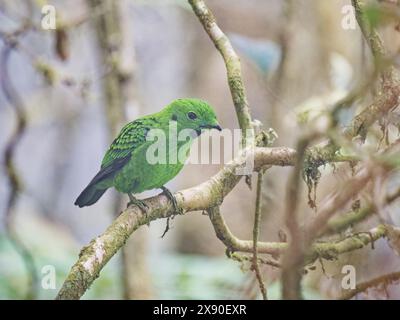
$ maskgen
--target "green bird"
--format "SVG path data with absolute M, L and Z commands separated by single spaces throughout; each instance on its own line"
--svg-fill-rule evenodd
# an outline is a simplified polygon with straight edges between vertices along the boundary
M 107 189 L 113 187 L 119 192 L 128 194 L 130 200 L 128 204 L 137 204 L 145 213 L 148 207 L 141 201 L 135 198 L 133 194 L 140 193 L 146 190 L 161 188 L 171 200 L 177 211 L 176 201 L 172 194 L 164 185 L 178 174 L 183 167 L 193 141 L 206 129 L 214 129 L 222 131 L 213 109 L 207 102 L 197 99 L 176 99 L 159 112 L 139 118 L 125 125 L 115 140 L 111 144 L 102 161 L 100 170 L 76 199 L 75 204 L 80 207 L 89 206 L 97 202 Z M 155 161 L 149 157 L 156 155 L 160 156 L 162 148 L 156 152 L 150 152 L 149 148 L 155 149 L 155 138 L 149 139 L 151 132 L 164 135 L 165 139 L 157 140 L 158 146 L 165 147 L 165 161 Z M 186 129 L 189 133 L 184 140 L 173 136 Z M 176 130 L 170 130 L 175 126 Z

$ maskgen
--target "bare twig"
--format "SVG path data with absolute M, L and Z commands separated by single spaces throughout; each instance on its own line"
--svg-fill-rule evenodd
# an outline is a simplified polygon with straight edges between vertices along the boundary
M 396 272 L 388 274 L 387 274 L 368 281 L 364 282 L 360 284 L 357 284 L 356 288 L 345 293 L 339 298 L 342 300 L 348 300 L 354 297 L 358 294 L 362 292 L 364 292 L 370 288 L 375 287 L 382 285 L 386 287 L 387 286 L 393 282 L 399 281 L 400 279 L 400 272 Z
M 259 172 L 258 175 L 257 187 L 256 196 L 256 203 L 254 223 L 253 232 L 253 257 L 252 268 L 256 275 L 257 281 L 258 281 L 261 293 L 264 300 L 267 300 L 267 291 L 263 281 L 262 275 L 258 263 L 258 247 L 257 249 L 258 242 L 260 225 L 261 217 L 261 193 L 263 177 L 263 172 Z

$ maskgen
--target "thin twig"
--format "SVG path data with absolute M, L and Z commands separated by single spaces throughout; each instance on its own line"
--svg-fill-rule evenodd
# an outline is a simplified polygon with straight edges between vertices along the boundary
M 357 22 L 371 50 L 374 57 L 377 61 L 379 63 L 381 59 L 383 59 L 386 53 L 385 49 L 379 36 L 375 29 L 372 28 L 367 19 L 362 9 L 362 5 L 361 1 L 357 0 L 352 0 L 352 4 L 355 10 Z
M 386 287 L 387 286 L 393 282 L 399 281 L 400 279 L 400 272 L 395 272 L 393 273 L 387 274 L 376 278 L 356 285 L 356 288 L 345 293 L 339 298 L 342 300 L 348 300 L 352 298 L 358 294 L 367 290 L 373 287 L 376 287 L 382 285 Z
M 257 185 L 256 198 L 256 203 L 254 223 L 253 232 L 253 255 L 252 268 L 256 275 L 257 281 L 258 281 L 261 293 L 264 300 L 267 300 L 267 291 L 263 281 L 262 275 L 258 263 L 258 246 L 257 248 L 258 242 L 260 225 L 261 217 L 261 196 L 263 176 L 263 172 L 259 172 L 258 175 Z

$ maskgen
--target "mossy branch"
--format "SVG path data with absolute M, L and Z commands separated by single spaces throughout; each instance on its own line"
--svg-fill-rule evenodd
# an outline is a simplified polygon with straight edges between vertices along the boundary
M 86 291 L 97 277 L 102 269 L 116 252 L 123 246 L 131 234 L 140 227 L 160 218 L 168 218 L 175 213 L 172 203 L 163 194 L 144 200 L 149 208 L 146 216 L 137 206 L 131 206 L 121 213 L 107 229 L 103 234 L 94 239 L 82 249 L 78 260 L 74 265 L 57 295 L 57 299 L 79 299 Z M 239 157 L 230 163 L 209 180 L 195 187 L 180 191 L 175 194 L 178 205 L 185 213 L 201 210 L 205 210 L 220 205 L 225 197 L 236 185 L 242 177 L 235 174 L 236 169 L 243 165 L 243 158 Z M 296 152 L 288 148 L 266 148 L 256 147 L 254 151 L 254 167 L 256 171 L 267 165 L 288 166 L 292 165 L 296 156 Z M 250 247 L 250 253 L 254 248 Z
M 351 211 L 343 215 L 338 217 L 334 217 L 328 221 L 325 231 L 325 234 L 332 234 L 340 232 L 351 226 L 356 224 L 371 216 L 376 210 L 375 205 L 369 204 L 364 207 L 357 210 Z M 385 198 L 385 205 L 389 205 L 400 197 L 400 188 Z
M 228 38 L 219 27 L 214 16 L 203 0 L 188 0 L 194 12 L 217 49 L 222 56 L 226 66 L 228 82 L 235 108 L 240 128 L 243 130 L 243 138 L 248 139 L 246 143 L 253 143 L 254 139 L 254 132 L 249 107 L 242 78 L 240 60 L 233 48 Z
M 350 140 L 359 137 L 365 140 L 369 128 L 377 121 L 394 109 L 399 105 L 400 89 L 400 81 L 398 72 L 393 66 L 388 63 L 389 59 L 383 44 L 376 30 L 372 28 L 363 13 L 363 6 L 360 0 L 352 0 L 352 4 L 355 10 L 356 18 L 362 33 L 371 51 L 375 64 L 375 69 L 373 74 L 370 79 L 349 93 L 344 99 L 340 100 L 332 110 L 333 120 L 332 124 L 336 125 L 338 114 L 341 109 L 350 107 L 358 97 L 367 90 L 376 79 L 379 74 L 382 78 L 381 87 L 373 102 L 366 107 L 357 115 L 352 120 L 350 124 L 343 132 L 344 137 Z M 323 165 L 335 158 L 336 152 L 340 150 L 340 146 L 331 140 L 328 144 L 316 146 L 310 149 L 314 162 L 319 162 L 319 165 Z
M 390 228 L 385 225 L 380 225 L 366 232 L 360 232 L 336 241 L 325 241 L 327 242 L 318 241 L 312 244 L 305 256 L 305 264 L 310 264 L 320 258 L 331 260 L 337 259 L 339 255 L 345 253 L 360 249 L 367 245 L 372 244 L 379 239 L 388 236 Z M 209 216 L 214 228 L 216 235 L 224 244 L 230 253 L 237 252 L 253 253 L 253 241 L 249 240 L 241 240 L 232 234 L 220 212 L 218 207 L 213 207 L 208 210 Z M 269 254 L 275 257 L 281 256 L 288 248 L 288 243 L 284 242 L 263 242 L 259 241 L 257 245 L 259 253 L 265 254 Z M 276 266 L 280 266 L 278 263 Z
M 96 279 L 102 269 L 107 263 L 124 244 L 131 234 L 140 227 L 158 219 L 171 217 L 175 212 L 172 204 L 167 197 L 162 194 L 157 196 L 144 200 L 149 208 L 147 215 L 143 214 L 141 210 L 135 206 L 131 206 L 121 213 L 102 235 L 98 236 L 82 249 L 78 260 L 72 268 L 57 296 L 57 299 L 79 299 Z M 253 241 L 241 240 L 232 234 L 219 212 L 219 207 L 225 198 L 240 180 L 241 176 L 235 175 L 235 169 L 243 165 L 243 157 L 238 157 L 207 181 L 197 186 L 177 192 L 175 196 L 179 207 L 183 210 L 184 214 L 200 210 L 207 210 L 217 236 L 226 246 L 230 252 L 240 251 L 250 253 L 254 252 Z M 306 263 L 310 263 L 319 257 L 333 259 L 342 253 L 358 249 L 386 235 L 387 229 L 383 225 L 366 233 L 349 237 L 337 242 L 314 243 L 306 256 Z M 258 171 L 267 165 L 282 166 L 293 166 L 296 158 L 296 153 L 293 149 L 285 148 L 271 148 L 257 147 L 254 151 L 254 157 L 255 163 L 254 170 Z M 288 244 L 284 242 L 257 242 L 257 252 L 261 254 L 270 254 L 274 256 L 280 256 L 287 248 Z

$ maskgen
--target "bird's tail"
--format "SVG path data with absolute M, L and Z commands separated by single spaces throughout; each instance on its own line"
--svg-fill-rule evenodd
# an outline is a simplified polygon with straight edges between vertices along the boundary
M 104 194 L 107 189 L 108 188 L 102 189 L 100 189 L 96 184 L 91 182 L 81 193 L 76 200 L 74 204 L 80 207 L 89 206 L 93 204 L 98 201 L 99 198 Z
M 131 156 L 115 161 L 107 166 L 103 166 L 90 182 L 87 187 L 83 190 L 76 200 L 74 204 L 80 207 L 89 206 L 97 202 L 100 197 L 104 194 L 107 189 L 113 185 L 113 180 L 119 169 L 128 162 Z

